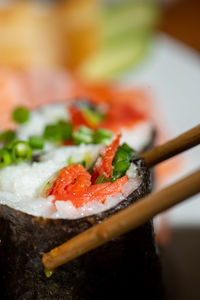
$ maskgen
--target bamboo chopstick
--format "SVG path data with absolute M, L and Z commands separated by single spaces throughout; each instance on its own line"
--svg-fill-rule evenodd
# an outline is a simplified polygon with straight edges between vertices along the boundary
M 175 155 L 180 153 L 197 145 L 200 144 L 200 125 L 197 125 L 197 126 L 175 138 L 162 145 L 158 146 L 151 150 L 141 155 L 144 159 L 147 166 L 151 167 L 161 162 L 174 156 Z
M 200 169 L 192 174 L 164 189 L 155 193 L 151 194 L 125 209 L 106 219 L 101 223 L 78 235 L 65 243 L 43 255 L 42 260 L 43 264 L 46 268 L 51 270 L 97 247 L 122 234 L 131 230 L 144 223 L 159 213 L 192 196 L 200 192 Z
M 177 183 L 161 191 L 147 197 L 137 203 L 122 211 L 90 229 L 75 237 L 71 240 L 43 255 L 42 261 L 45 267 L 49 269 L 53 269 L 66 262 L 106 242 L 112 238 L 140 225 L 157 214 L 174 205 L 199 192 L 200 171 L 197 172 Z M 190 148 L 199 144 L 200 142 L 200 125 L 197 126 L 164 144 L 155 148 L 152 150 L 147 152 L 142 155 L 147 166 L 151 167 L 160 162 L 165 160 Z

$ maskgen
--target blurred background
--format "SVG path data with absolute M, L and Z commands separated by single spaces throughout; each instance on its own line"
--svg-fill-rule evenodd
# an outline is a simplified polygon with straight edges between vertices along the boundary
M 174 137 L 199 123 L 200 99 L 200 0 L 165 0 L 161 1 L 145 0 L 106 1 L 94 0 L 46 0 L 41 1 L 31 0 L 0 0 L 0 127 L 4 126 L 6 119 L 6 107 L 12 107 L 22 102 L 23 97 L 29 97 L 30 101 L 46 99 L 63 98 L 67 93 L 72 77 L 90 84 L 114 84 L 135 88 L 145 88 L 156 106 L 159 117 L 159 126 L 164 133 L 162 141 Z M 185 203 L 178 206 L 155 220 L 157 238 L 161 252 L 164 278 L 166 289 L 166 299 L 200 299 L 200 197 L 194 197 Z M 200 166 L 200 151 L 198 147 L 180 156 L 175 162 L 175 166 L 169 176 L 165 176 L 158 188 L 190 172 Z M 21 91 L 21 84 L 28 86 L 28 92 L 25 96 Z

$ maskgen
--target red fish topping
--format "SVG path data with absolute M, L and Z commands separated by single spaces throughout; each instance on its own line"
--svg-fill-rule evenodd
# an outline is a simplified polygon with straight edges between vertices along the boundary
M 119 131 L 122 127 L 129 128 L 133 127 L 138 122 L 143 120 L 146 118 L 145 115 L 128 103 L 113 103 L 109 105 L 108 106 L 108 110 L 104 120 L 102 120 L 97 124 L 92 124 L 83 113 L 80 109 L 74 106 L 69 107 L 69 109 L 71 116 L 72 124 L 77 128 L 82 125 L 95 129 L 100 128 L 105 128 L 110 130 L 114 132 L 119 132 Z
M 71 120 L 73 125 L 77 128 L 82 125 L 84 125 L 88 127 L 90 127 L 87 121 L 84 117 L 82 113 L 78 108 L 74 106 L 70 106 L 69 109 L 71 116 Z
M 55 181 L 52 187 L 46 191 L 46 196 L 54 195 L 55 198 L 53 202 L 57 200 L 71 201 L 76 208 L 77 208 L 89 202 L 94 201 L 98 201 L 104 203 L 108 196 L 113 196 L 118 193 L 122 191 L 122 188 L 127 181 L 128 181 L 127 176 L 124 176 L 112 183 L 111 182 L 92 185 L 91 179 L 91 175 L 87 172 L 83 166 L 76 164 L 71 164 L 61 170 L 59 176 Z
M 106 120 L 100 124 L 100 127 L 106 128 L 111 130 L 115 132 L 119 130 L 120 128 L 124 127 L 128 128 L 131 127 L 138 122 L 145 119 L 145 118 L 144 114 L 143 114 L 134 108 L 132 104 L 126 103 L 117 103 L 110 105 L 110 107 L 108 113 L 107 112 Z
M 112 162 L 114 158 L 116 152 L 119 145 L 121 134 L 118 134 L 116 138 L 113 140 L 112 144 L 108 145 L 105 149 L 105 151 L 102 157 L 98 159 L 94 167 L 92 177 L 92 183 L 94 183 L 100 174 L 102 174 L 108 178 L 110 179 L 112 174 Z

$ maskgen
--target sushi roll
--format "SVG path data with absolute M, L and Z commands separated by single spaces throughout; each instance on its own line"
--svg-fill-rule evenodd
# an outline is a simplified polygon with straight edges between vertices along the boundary
M 81 125 L 74 129 L 78 125 L 56 117 L 51 125 L 49 120 L 36 134 L 35 127 L 31 128 L 31 136 L 25 136 L 25 128 L 28 124 L 28 112 L 18 110 L 15 114 L 14 119 L 19 121 L 20 113 L 27 122 L 19 126 L 19 132 L 8 131 L 1 134 L 0 171 L 0 253 L 2 293 L 4 299 L 99 299 L 122 298 L 127 299 L 131 296 L 142 299 L 148 297 L 155 299 L 162 299 L 162 280 L 159 256 L 154 238 L 153 225 L 150 221 L 137 229 L 112 240 L 106 244 L 60 267 L 52 274 L 44 271 L 41 258 L 44 253 L 100 222 L 143 197 L 151 191 L 152 185 L 151 174 L 135 150 L 122 140 L 121 134 L 117 133 L 109 135 L 107 127 L 97 128 L 91 128 L 84 126 L 89 130 L 80 132 Z M 101 143 L 94 143 L 97 133 L 101 128 Z
M 84 129 L 86 127 L 92 130 L 91 134 L 98 131 L 94 140 L 90 139 L 89 141 L 82 140 L 70 141 L 72 143 L 90 143 L 101 144 L 106 142 L 110 142 L 110 137 L 120 132 L 122 134 L 121 143 L 126 142 L 139 153 L 143 152 L 153 146 L 155 140 L 156 132 L 155 127 L 151 119 L 145 113 L 138 110 L 135 106 L 130 103 L 121 103 L 115 102 L 109 103 L 105 101 L 97 101 L 86 99 L 78 99 L 70 100 L 60 103 L 46 105 L 34 110 L 30 113 L 30 117 L 28 121 L 20 125 L 18 129 L 18 137 L 23 140 L 27 140 L 30 135 L 37 136 L 42 136 L 47 125 L 55 125 L 61 120 L 70 123 L 76 132 L 79 128 Z M 101 129 L 107 130 L 107 135 L 104 131 L 105 136 L 102 136 L 101 132 L 96 130 Z

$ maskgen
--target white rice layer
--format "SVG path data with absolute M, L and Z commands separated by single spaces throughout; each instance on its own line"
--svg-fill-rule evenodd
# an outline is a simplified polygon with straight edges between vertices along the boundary
M 123 200 L 135 190 L 138 188 L 141 183 L 141 179 L 138 175 L 137 168 L 134 164 L 132 164 L 128 171 L 129 180 L 124 186 L 121 193 L 119 193 L 112 197 L 107 198 L 104 204 L 97 201 L 93 201 L 82 206 L 78 208 L 74 207 L 71 201 L 56 201 L 54 206 L 52 202 L 55 196 L 50 196 L 46 198 L 30 196 L 30 193 L 24 191 L 24 186 L 28 181 L 25 183 L 22 175 L 21 182 L 21 192 L 19 189 L 17 195 L 9 191 L 2 191 L 2 187 L 0 194 L 0 204 L 6 205 L 15 209 L 29 214 L 35 216 L 39 216 L 47 218 L 61 218 L 74 219 L 98 213 L 106 210 L 116 205 Z M 18 178 L 16 178 L 16 182 L 19 184 Z
M 31 111 L 31 115 L 29 121 L 26 123 L 20 126 L 18 130 L 18 135 L 19 139 L 25 140 L 29 140 L 28 139 L 30 135 L 41 136 L 46 126 L 50 124 L 54 124 L 60 120 L 69 120 L 70 117 L 67 108 L 68 104 L 53 104 L 49 105 L 46 105 L 40 109 Z
M 83 145 L 78 146 L 65 146 L 52 150 L 45 154 L 41 156 L 41 161 L 32 163 L 26 162 L 18 164 L 5 167 L 0 169 L 0 192 L 8 192 L 14 195 L 18 196 L 37 197 L 41 190 L 44 184 L 48 182 L 48 180 L 62 168 L 68 165 L 69 158 L 71 158 L 74 163 L 83 161 L 85 157 L 90 158 L 91 162 L 95 161 L 103 146 L 95 145 Z

